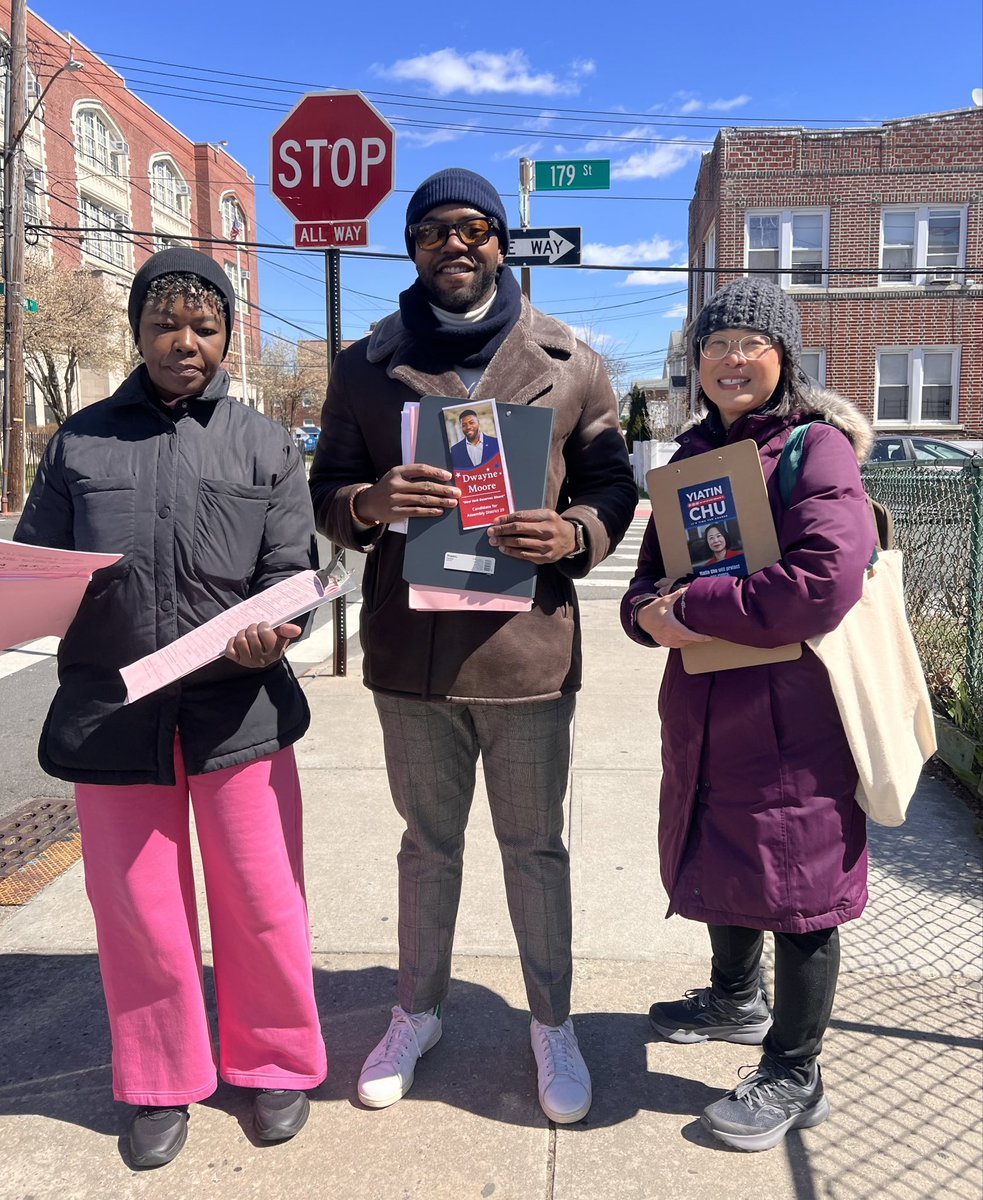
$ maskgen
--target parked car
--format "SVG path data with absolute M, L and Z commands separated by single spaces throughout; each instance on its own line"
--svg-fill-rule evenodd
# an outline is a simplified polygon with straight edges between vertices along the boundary
M 869 462 L 874 463 L 897 462 L 910 465 L 929 465 L 960 468 L 965 465 L 973 456 L 970 451 L 952 442 L 932 438 L 899 434 L 876 436 Z

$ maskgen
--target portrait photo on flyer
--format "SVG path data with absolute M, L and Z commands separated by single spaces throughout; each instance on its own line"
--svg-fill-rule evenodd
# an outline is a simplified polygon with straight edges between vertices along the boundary
M 720 575 L 746 575 L 748 571 L 730 478 L 726 475 L 678 489 L 677 494 L 687 538 L 690 560 L 695 574 L 703 576 Z
M 462 489 L 458 504 L 462 530 L 483 528 L 492 525 L 495 519 L 513 511 L 514 507 L 496 406 L 492 399 L 476 402 L 467 402 L 441 408 L 455 486 Z

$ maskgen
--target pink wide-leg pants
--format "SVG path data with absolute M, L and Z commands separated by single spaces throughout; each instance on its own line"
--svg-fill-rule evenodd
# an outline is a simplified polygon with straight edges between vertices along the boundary
M 243 765 L 189 777 L 176 741 L 174 786 L 131 786 L 75 785 L 87 892 L 95 915 L 100 966 L 112 1033 L 114 1098 L 136 1105 L 188 1104 L 210 1095 L 217 1085 L 216 1066 L 226 1082 L 253 1088 L 307 1089 L 318 1085 L 326 1076 L 326 1055 L 314 998 L 309 926 L 303 878 L 301 793 L 292 748 Z M 203 864 L 217 999 L 220 1054 L 216 1061 L 206 1012 L 189 828 L 189 795 Z

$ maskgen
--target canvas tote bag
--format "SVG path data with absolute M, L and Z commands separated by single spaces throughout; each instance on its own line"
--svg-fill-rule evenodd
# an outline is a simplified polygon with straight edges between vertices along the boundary
M 934 718 L 921 664 L 905 611 L 901 551 L 893 548 L 876 551 L 867 569 L 861 598 L 834 630 L 808 639 L 806 643 L 827 669 L 838 710 L 859 776 L 855 798 L 864 812 L 879 825 L 897 826 L 903 823 L 923 765 L 936 750 Z M 782 502 L 789 503 L 808 425 L 799 425 L 786 445 L 779 467 Z

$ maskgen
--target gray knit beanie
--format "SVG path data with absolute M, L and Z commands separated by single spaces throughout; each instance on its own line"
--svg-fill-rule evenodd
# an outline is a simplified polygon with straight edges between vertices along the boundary
M 498 222 L 499 246 L 503 254 L 508 254 L 510 238 L 507 216 L 500 196 L 490 182 L 476 173 L 464 168 L 448 168 L 432 175 L 421 183 L 409 201 L 406 213 L 405 243 L 410 258 L 415 259 L 416 247 L 408 227 L 419 222 L 429 211 L 438 206 L 453 203 L 470 206 Z
M 223 300 L 226 318 L 226 338 L 224 354 L 228 352 L 235 316 L 235 295 L 232 282 L 226 273 L 216 261 L 207 255 L 186 246 L 172 246 L 152 255 L 134 276 L 128 300 L 128 319 L 135 339 L 138 339 L 139 323 L 147 294 L 154 280 L 169 274 L 188 274 L 196 276 L 215 288 Z
M 767 333 L 781 343 L 785 354 L 793 368 L 797 366 L 802 353 L 802 335 L 800 315 L 795 304 L 776 284 L 759 278 L 748 277 L 738 279 L 724 286 L 713 295 L 697 316 L 692 331 L 692 346 L 694 362 L 698 364 L 700 359 L 699 346 L 700 339 L 709 334 L 725 328 L 745 328 Z

